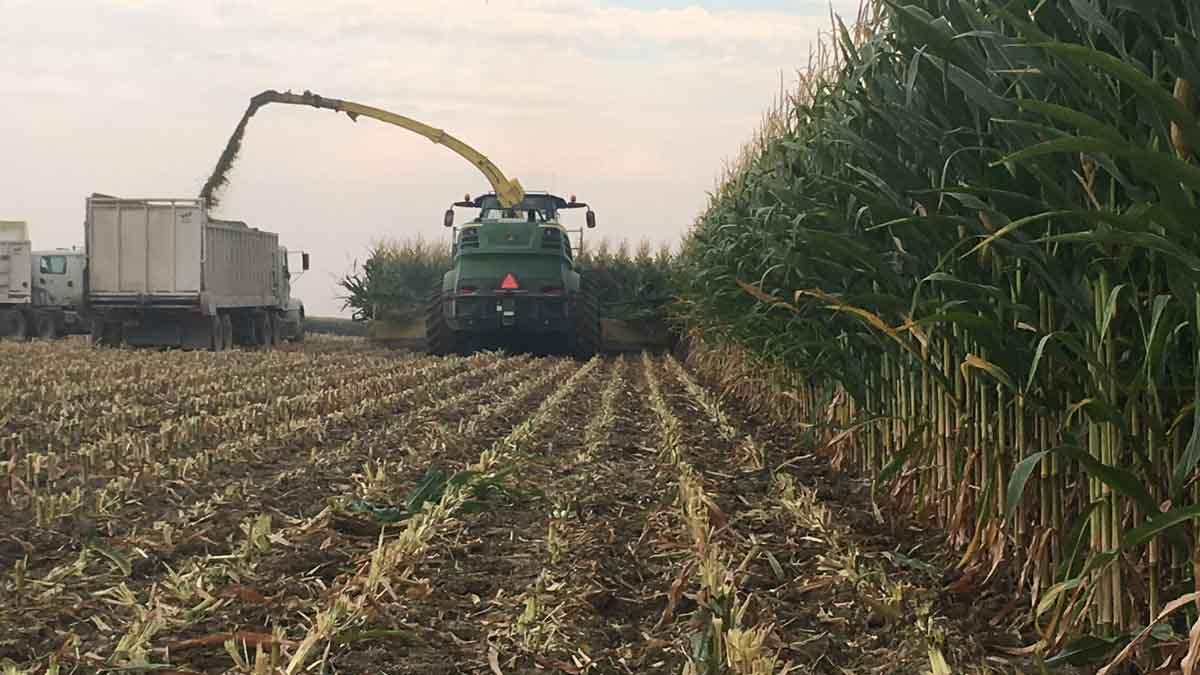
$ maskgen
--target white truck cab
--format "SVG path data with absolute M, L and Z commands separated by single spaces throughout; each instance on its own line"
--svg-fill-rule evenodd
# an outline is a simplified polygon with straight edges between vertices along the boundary
M 46 307 L 78 308 L 82 304 L 86 255 L 82 251 L 67 249 L 57 249 L 50 251 L 34 251 L 32 255 L 32 300 L 34 305 Z
M 34 252 L 32 248 L 26 223 L 22 221 L 0 221 L 0 338 L 24 339 L 29 337 L 54 338 L 67 334 L 86 333 L 88 329 L 78 311 L 82 303 L 86 256 L 82 251 L 68 249 Z

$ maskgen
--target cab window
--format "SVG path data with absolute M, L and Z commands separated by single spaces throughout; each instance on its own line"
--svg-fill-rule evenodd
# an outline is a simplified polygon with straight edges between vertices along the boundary
M 45 274 L 52 274 L 57 275 L 66 274 L 67 268 L 67 261 L 65 256 L 42 256 L 40 259 L 40 273 Z

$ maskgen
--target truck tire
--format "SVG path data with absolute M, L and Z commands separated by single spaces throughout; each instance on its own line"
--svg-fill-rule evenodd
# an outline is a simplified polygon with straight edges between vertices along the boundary
M 233 318 L 228 314 L 224 314 L 220 316 L 221 324 L 222 339 L 226 349 L 230 349 L 234 348 Z
M 20 310 L 13 309 L 11 310 L 0 310 L 0 339 L 15 340 L 19 341 L 26 339 L 28 332 L 28 323 L 26 315 Z
M 443 296 L 440 281 L 431 293 L 427 306 L 425 328 L 426 349 L 429 353 L 437 355 L 448 355 L 454 353 L 457 347 L 454 333 L 446 322 L 443 307 Z
M 264 314 L 257 314 L 252 320 L 254 328 L 254 344 L 260 347 L 269 348 L 271 342 L 269 317 Z
M 57 313 L 52 311 L 40 311 L 35 314 L 35 336 L 41 339 L 52 340 L 58 338 L 61 333 L 60 327 L 62 323 Z
M 582 360 L 589 360 L 599 352 L 601 335 L 600 328 L 598 299 L 594 287 L 586 277 L 581 280 L 581 287 L 576 302 L 576 310 L 572 343 L 574 347 L 573 352 L 575 357 Z
M 122 339 L 121 330 L 121 324 L 116 322 L 108 322 L 98 319 L 91 321 L 91 330 L 89 340 L 92 346 L 101 347 L 115 347 L 119 345 Z
M 271 338 L 270 345 L 273 349 L 281 346 L 284 340 L 284 334 L 285 321 L 278 315 L 272 313 L 269 318 Z
M 255 323 L 253 315 L 238 314 L 230 316 L 233 328 L 233 344 L 243 347 L 253 347 L 258 343 L 255 334 Z
M 258 335 L 258 346 L 264 348 L 264 350 L 270 350 L 271 346 L 275 344 L 275 324 L 271 320 L 271 315 L 266 315 L 266 312 L 254 317 L 254 330 Z
M 224 337 L 223 323 L 222 318 L 218 315 L 214 315 L 209 318 L 208 333 L 209 349 L 214 352 L 223 352 L 226 348 Z

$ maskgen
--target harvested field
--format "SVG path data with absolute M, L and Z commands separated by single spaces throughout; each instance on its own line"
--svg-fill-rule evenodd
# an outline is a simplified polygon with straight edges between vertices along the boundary
M 0 666 L 20 672 L 154 671 L 158 672 L 491 673 L 780 673 L 788 663 L 799 673 L 923 673 L 943 657 L 956 672 L 1014 672 L 998 654 L 1023 643 L 988 624 L 1006 604 L 983 593 L 955 595 L 940 540 L 871 501 L 870 485 L 835 473 L 788 430 L 766 425 L 704 387 L 705 378 L 669 356 L 630 355 L 581 361 L 492 354 L 445 358 L 380 350 L 356 339 L 318 336 L 279 351 L 163 352 L 88 349 L 81 341 L 0 345 L 0 419 Z

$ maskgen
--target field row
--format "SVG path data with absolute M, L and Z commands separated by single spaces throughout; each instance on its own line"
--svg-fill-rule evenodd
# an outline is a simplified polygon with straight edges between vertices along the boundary
M 461 359 L 319 349 L 311 355 L 263 356 L 298 359 L 296 374 L 270 379 L 267 391 L 211 409 L 145 423 L 78 446 L 11 453 L 7 503 L 15 517 L 0 525 L 0 565 L 11 570 L 0 598 L 0 661 L 36 673 L 54 663 L 84 671 L 158 666 L 181 672 L 300 672 L 321 663 L 326 672 L 456 673 L 611 672 L 779 673 L 788 663 L 804 672 L 924 672 L 931 653 L 978 662 L 980 650 L 942 616 L 926 579 L 856 528 L 879 529 L 861 517 L 841 518 L 864 509 L 853 490 L 824 503 L 808 482 L 820 459 L 772 465 L 793 447 L 716 397 L 673 357 L 630 356 L 582 362 L 482 354 Z M 190 386 L 203 390 L 212 380 L 196 378 Z

